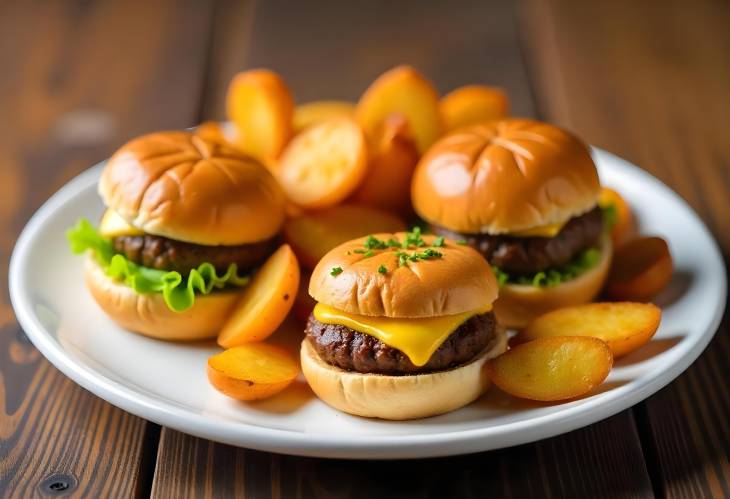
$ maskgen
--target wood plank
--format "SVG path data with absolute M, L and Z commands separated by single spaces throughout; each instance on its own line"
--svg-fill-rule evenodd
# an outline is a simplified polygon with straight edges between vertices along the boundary
M 730 81 L 730 4 L 719 2 L 695 2 L 690 9 L 685 2 L 607 2 L 565 3 L 536 0 L 522 3 L 521 16 L 528 59 L 534 69 L 536 95 L 548 118 L 577 131 L 592 143 L 603 146 L 645 167 L 683 196 L 709 225 L 719 242 L 727 263 L 730 252 L 730 236 L 726 222 L 730 214 L 730 146 L 726 124 L 730 109 L 727 91 Z M 727 317 L 706 352 L 682 377 L 636 409 L 646 449 L 658 460 L 651 473 L 657 491 L 671 497 L 730 497 L 730 425 L 730 400 L 727 387 L 730 326 Z
M 59 187 L 77 173 L 104 158 L 129 137 L 153 129 L 188 126 L 197 120 L 211 8 L 195 1 L 169 2 L 1 2 L 0 7 L 0 113 L 3 119 L 0 148 L 0 282 L 7 282 L 8 259 L 16 236 L 35 209 Z M 49 364 L 30 343 L 16 323 L 4 284 L 0 289 L 0 497 L 26 497 L 61 492 L 94 497 L 125 496 L 148 493 L 154 459 L 159 428 L 107 404 L 77 386 Z M 154 456 L 152 463 L 145 462 L 145 454 Z
M 651 487 L 647 479 L 637 484 L 637 470 L 646 475 L 642 456 L 631 443 L 638 440 L 631 413 L 624 412 L 597 425 L 531 445 L 490 452 L 450 458 L 401 461 L 349 461 L 294 457 L 241 449 L 196 438 L 168 429 L 163 429 L 157 468 L 152 493 L 152 497 L 265 497 L 330 498 L 409 497 L 413 498 L 448 497 L 651 497 Z
M 407 61 L 431 77 L 442 92 L 463 84 L 478 82 L 503 86 L 510 93 L 515 114 L 533 116 L 535 110 L 514 24 L 512 7 L 506 2 L 463 1 L 458 8 L 447 8 L 440 2 L 395 2 L 351 5 L 343 2 L 291 3 L 275 0 L 255 5 L 253 22 L 244 18 L 253 11 L 224 0 L 217 15 L 213 60 L 225 59 L 227 64 L 212 64 L 207 89 L 205 117 L 224 118 L 222 104 L 229 79 L 237 70 L 265 66 L 279 71 L 288 80 L 299 101 L 327 98 L 356 99 L 373 78 L 390 67 Z M 163 428 L 152 495 L 156 497 L 242 495 L 249 497 L 377 497 L 391 495 L 410 497 L 508 496 L 519 497 L 591 497 L 610 496 L 649 497 L 652 492 L 631 412 L 625 412 L 606 421 L 569 434 L 532 445 L 463 457 L 415 461 L 373 462 L 308 459 L 244 450 L 205 441 Z M 227 32 L 235 25 L 247 33 Z

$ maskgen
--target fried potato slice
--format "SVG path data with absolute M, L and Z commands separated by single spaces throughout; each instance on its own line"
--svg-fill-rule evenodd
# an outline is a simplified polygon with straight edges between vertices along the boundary
M 262 343 L 251 343 L 230 348 L 208 359 L 207 371 L 208 379 L 212 386 L 225 395 L 243 401 L 249 401 L 258 400 L 270 397 L 280 392 L 290 385 L 298 375 L 299 367 L 295 359 L 286 351 L 279 347 Z
M 218 344 L 226 348 L 244 343 L 262 341 L 272 334 L 284 320 L 292 308 L 299 284 L 300 272 L 297 258 L 289 245 L 285 244 L 272 254 L 254 276 L 251 282 L 244 289 L 240 300 L 218 336 Z
M 516 341 L 525 342 L 540 338 L 569 335 L 595 337 L 607 343 L 615 359 L 637 349 L 649 341 L 657 331 L 661 320 L 661 309 L 652 304 L 628 302 L 595 303 L 558 309 L 536 318 L 519 334 Z
M 292 135 L 292 121 L 294 109 L 294 101 L 286 84 L 278 74 L 263 68 L 239 73 L 231 81 L 226 98 L 227 116 L 234 123 L 236 130 L 236 144 L 242 150 L 267 164 L 279 155 Z
M 347 241 L 360 237 L 381 232 L 398 232 L 406 229 L 406 225 L 402 220 L 393 214 L 374 208 L 360 205 L 344 204 L 329 209 L 308 213 L 296 218 L 291 219 L 286 222 L 284 228 L 284 238 L 297 255 L 303 267 L 313 269 L 322 257 L 331 249 Z
M 400 114 L 391 114 L 383 123 L 370 142 L 368 168 L 365 178 L 355 192 L 349 199 L 354 202 L 363 204 L 393 212 L 408 218 L 412 212 L 410 197 L 410 189 L 412 176 L 419 159 L 417 146 L 410 132 L 406 118 Z
M 374 134 L 382 122 L 390 115 L 394 113 L 400 113 L 406 117 L 421 154 L 442 134 L 442 125 L 438 105 L 439 96 L 432 84 L 413 68 L 409 66 L 402 65 L 385 72 L 372 83 L 360 98 L 356 108 L 356 118 L 368 135 Z
M 354 118 L 355 112 L 355 104 L 350 102 L 342 101 L 314 101 L 296 106 L 293 118 L 293 127 L 295 135 L 310 126 L 327 120 L 331 118 L 340 117 Z
M 629 205 L 619 193 L 611 188 L 603 187 L 600 194 L 599 203 L 600 207 L 612 207 L 615 214 L 615 219 L 613 227 L 611 229 L 611 237 L 614 247 L 618 247 L 632 238 L 636 235 L 636 224 L 631 210 Z
M 608 298 L 620 301 L 629 301 L 648 302 L 668 285 L 671 280 L 673 271 L 673 261 L 666 241 L 658 237 L 641 237 L 627 242 L 615 252 L 605 291 Z
M 556 401 L 570 399 L 586 394 L 605 380 L 613 364 L 613 358 L 609 346 L 604 342 L 596 338 L 581 336 L 563 336 L 537 339 L 517 346 L 486 364 L 491 381 L 502 390 L 516 397 L 540 401 Z
M 294 203 L 305 208 L 323 208 L 333 206 L 347 198 L 357 187 L 365 176 L 367 167 L 367 148 L 364 134 L 360 128 L 353 120 L 345 118 L 333 118 L 308 128 L 292 140 L 284 151 L 275 172 L 289 199 Z
M 480 85 L 467 85 L 453 90 L 442 98 L 438 104 L 446 132 L 465 126 L 480 122 L 501 119 L 509 116 L 509 102 L 507 96 L 503 90 L 495 87 Z

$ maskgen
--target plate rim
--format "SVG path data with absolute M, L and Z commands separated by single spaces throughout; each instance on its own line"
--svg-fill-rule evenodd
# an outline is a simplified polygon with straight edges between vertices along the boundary
M 708 327 L 673 364 L 666 369 L 606 392 L 604 397 L 526 420 L 485 427 L 443 432 L 400 435 L 341 435 L 301 432 L 225 420 L 210 414 L 198 414 L 161 399 L 134 390 L 105 376 L 80 360 L 75 359 L 41 323 L 24 297 L 27 293 L 21 271 L 29 254 L 27 250 L 50 212 L 95 182 L 106 160 L 99 163 L 77 175 L 51 196 L 33 215 L 22 230 L 11 255 L 8 280 L 11 300 L 18 322 L 34 345 L 53 365 L 79 385 L 108 402 L 134 415 L 188 434 L 236 446 L 271 452 L 314 457 L 357 459 L 385 459 L 422 458 L 472 453 L 528 443 L 568 432 L 603 420 L 640 402 L 674 380 L 699 357 L 716 333 L 724 313 L 727 296 L 727 281 L 724 261 L 717 242 L 703 221 L 681 196 L 651 174 L 622 158 L 594 146 L 591 151 L 599 164 L 602 157 L 615 168 L 627 171 L 653 183 L 680 204 L 688 212 L 708 238 L 713 250 L 712 258 L 722 267 L 718 305 Z

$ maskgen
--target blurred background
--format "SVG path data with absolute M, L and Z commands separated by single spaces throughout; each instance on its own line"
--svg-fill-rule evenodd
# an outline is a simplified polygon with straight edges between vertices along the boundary
M 636 1 L 592 2 L 551 0 L 495 1 L 303 2 L 214 0 L 4 0 L 0 6 L 0 280 L 7 283 L 7 265 L 17 234 L 38 206 L 69 179 L 109 155 L 130 138 L 153 130 L 186 128 L 210 119 L 225 119 L 225 93 L 232 76 L 245 68 L 268 67 L 283 75 L 298 102 L 323 99 L 355 100 L 376 76 L 399 63 L 411 64 L 432 80 L 441 93 L 472 82 L 502 87 L 509 95 L 513 115 L 541 118 L 571 129 L 588 142 L 607 149 L 647 169 L 682 195 L 709 225 L 727 258 L 730 253 L 730 134 L 730 1 Z M 445 494 L 463 492 L 487 469 L 495 470 L 484 492 L 565 495 L 564 484 L 613 490 L 635 486 L 647 493 L 680 491 L 705 496 L 729 494 L 727 359 L 730 349 L 726 322 L 706 354 L 676 382 L 632 411 L 564 437 L 491 455 L 484 461 L 450 461 L 452 468 L 430 461 L 426 468 L 414 464 L 405 470 L 406 477 L 446 471 L 459 478 Z M 112 483 L 121 494 L 149 490 L 161 431 L 158 465 L 181 454 L 194 466 L 196 461 L 240 459 L 235 450 L 158 428 L 112 407 L 74 385 L 42 359 L 17 327 L 4 284 L 0 290 L 0 403 L 0 484 L 14 474 L 31 484 L 59 462 L 101 492 Z M 275 466 L 283 476 L 305 475 L 319 466 L 315 461 L 248 453 L 251 479 L 273 494 Z M 169 480 L 196 480 L 204 475 L 175 476 L 185 465 L 172 460 Z M 85 464 L 91 451 L 106 457 L 92 475 Z M 566 477 L 554 463 L 558 457 L 567 468 L 590 470 Z M 648 464 L 653 483 L 646 480 L 642 443 L 654 460 Z M 341 466 L 343 476 L 358 477 L 358 469 Z M 63 420 L 42 416 L 49 412 L 74 416 Z M 425 481 L 421 490 L 426 497 L 434 481 Z M 401 478 L 392 470 L 393 484 Z

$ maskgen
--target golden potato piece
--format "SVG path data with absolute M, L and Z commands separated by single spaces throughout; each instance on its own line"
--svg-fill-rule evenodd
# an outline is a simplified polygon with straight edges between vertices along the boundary
M 456 89 L 444 96 L 439 103 L 440 111 L 446 132 L 451 131 L 458 128 L 480 122 L 501 119 L 509 116 L 509 101 L 503 90 L 493 87 L 481 85 L 468 85 Z
M 218 336 L 218 344 L 226 348 L 244 343 L 262 341 L 272 334 L 284 320 L 293 306 L 299 284 L 300 274 L 299 267 L 295 254 L 288 245 L 284 244 L 276 252 L 271 255 L 261 268 L 257 271 L 249 285 L 244 289 L 240 300 Z
M 410 189 L 412 176 L 419 159 L 418 149 L 410 133 L 406 118 L 399 114 L 393 114 L 387 118 L 371 141 L 368 169 L 365 178 L 350 199 L 351 201 L 386 210 L 410 218 L 412 211 L 410 196 Z
M 607 187 L 603 187 L 600 194 L 599 203 L 600 207 L 611 207 L 615 213 L 615 219 L 613 227 L 611 229 L 611 238 L 615 248 L 617 248 L 635 236 L 636 232 L 636 226 L 634 218 L 630 208 L 628 204 L 622 196 L 616 191 Z
M 284 227 L 284 238 L 297 255 L 303 267 L 313 269 L 322 257 L 331 249 L 349 240 L 381 232 L 397 232 L 405 230 L 406 226 L 404 222 L 393 214 L 367 206 L 344 204 L 328 209 L 309 213 L 287 221 Z
M 673 261 L 666 241 L 658 237 L 641 237 L 627 242 L 615 252 L 605 291 L 608 298 L 620 301 L 631 301 L 648 302 L 668 285 L 671 280 L 673 272 Z
M 540 401 L 556 401 L 570 399 L 586 394 L 605 380 L 613 364 L 613 357 L 610 349 L 606 343 L 596 338 L 580 336 L 563 336 L 536 339 L 515 347 L 490 362 L 487 367 L 492 382 L 502 390 L 516 397 Z
M 540 338 L 559 336 L 588 336 L 600 339 L 607 343 L 615 359 L 635 350 L 650 340 L 658 329 L 661 319 L 661 309 L 652 304 L 624 302 L 614 303 L 594 303 L 560 309 L 545 314 L 532 321 L 518 336 L 518 341 L 524 342 Z
M 281 348 L 263 343 L 251 343 L 230 348 L 208 359 L 207 373 L 209 381 L 213 387 L 223 394 L 236 399 L 246 401 L 258 400 L 270 397 L 280 392 L 292 383 L 298 374 L 299 368 L 295 359 L 287 352 Z
M 394 113 L 399 113 L 405 116 L 418 146 L 419 152 L 423 153 L 442 133 L 442 126 L 438 103 L 438 94 L 430 82 L 410 66 L 398 66 L 384 73 L 371 84 L 361 97 L 356 108 L 356 118 L 368 135 L 374 134 L 383 121 L 390 115 Z
M 366 173 L 367 161 L 367 148 L 365 138 L 361 129 L 353 120 L 345 118 L 333 118 L 308 128 L 292 140 L 286 148 L 275 171 L 286 194 L 293 203 L 305 208 L 322 208 L 334 206 L 349 196 L 360 183 Z
M 267 164 L 279 156 L 292 134 L 292 120 L 294 108 L 294 102 L 288 87 L 278 74 L 268 70 L 259 69 L 239 73 L 233 79 L 229 87 L 226 101 L 228 118 L 235 124 L 237 145 L 242 150 Z
M 355 112 L 355 104 L 350 102 L 342 101 L 315 101 L 303 104 L 297 106 L 294 111 L 293 124 L 294 133 L 298 133 L 310 126 L 327 120 L 331 118 L 340 117 L 354 118 Z

